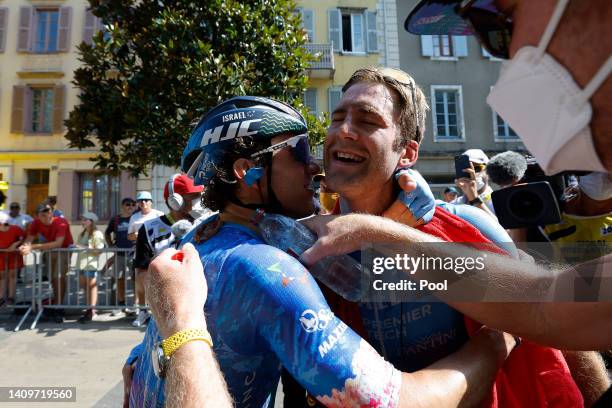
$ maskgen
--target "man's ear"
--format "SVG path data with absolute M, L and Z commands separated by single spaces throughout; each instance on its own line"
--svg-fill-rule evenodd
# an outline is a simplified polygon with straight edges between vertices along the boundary
M 250 168 L 256 166 L 251 160 L 244 158 L 239 158 L 234 162 L 233 167 L 233 174 L 235 179 L 239 181 L 243 180 L 247 172 Z
M 244 158 L 239 158 L 234 162 L 233 169 L 233 173 L 236 180 L 241 184 L 245 184 L 249 187 L 260 188 L 255 182 L 263 175 L 263 170 L 261 167 L 257 167 L 254 162 L 248 159 Z
M 398 164 L 398 167 L 410 167 L 414 165 L 418 159 L 419 145 L 415 140 L 410 140 L 407 145 L 407 146 L 403 148 L 403 153 Z

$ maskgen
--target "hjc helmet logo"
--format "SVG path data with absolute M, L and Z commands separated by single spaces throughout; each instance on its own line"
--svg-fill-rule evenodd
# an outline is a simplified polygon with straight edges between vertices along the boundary
M 257 134 L 258 129 L 250 130 L 251 124 L 261 122 L 261 119 L 255 119 L 251 120 L 247 120 L 238 122 L 233 122 L 208 129 L 204 132 L 201 140 L 200 147 L 215 143 L 232 139 L 238 137 L 242 137 Z

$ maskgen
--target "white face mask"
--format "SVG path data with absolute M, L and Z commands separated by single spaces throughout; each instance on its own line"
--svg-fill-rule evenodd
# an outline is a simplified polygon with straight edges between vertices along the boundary
M 476 176 L 477 188 L 478 191 L 482 190 L 485 186 L 485 182 L 483 176 Z
M 592 107 L 588 101 L 612 71 L 612 56 L 608 59 L 582 91 L 576 83 L 567 69 L 545 52 L 569 0 L 559 0 L 551 18 L 537 48 L 532 46 L 522 47 L 513 58 L 502 65 L 500 76 L 487 99 L 490 106 L 516 131 L 548 176 L 565 170 L 606 171 L 595 150 L 589 126 L 592 116 Z
M 607 173 L 595 172 L 580 177 L 579 184 L 580 190 L 593 200 L 602 201 L 612 198 L 612 182 L 609 178 Z

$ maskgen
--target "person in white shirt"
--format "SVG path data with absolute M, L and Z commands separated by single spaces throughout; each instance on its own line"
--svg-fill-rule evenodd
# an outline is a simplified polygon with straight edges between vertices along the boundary
M 157 210 L 152 207 L 152 197 L 150 192 L 146 191 L 140 191 L 136 196 L 136 200 L 138 208 L 141 211 L 136 212 L 131 216 L 128 228 L 128 239 L 132 241 L 136 241 L 138 236 L 138 232 L 146 220 L 157 218 L 165 214 L 161 211 Z M 142 281 L 142 273 L 147 271 L 140 268 L 135 268 L 136 295 L 135 304 L 142 305 L 146 304 L 144 285 Z M 144 316 L 140 316 L 141 312 L 138 308 L 136 312 L 138 316 L 136 320 L 143 319 Z
M 33 218 L 27 214 L 20 214 L 20 204 L 16 202 L 12 202 L 10 205 L 8 214 L 9 218 L 8 224 L 15 225 L 26 231 L 28 226 L 33 220 Z

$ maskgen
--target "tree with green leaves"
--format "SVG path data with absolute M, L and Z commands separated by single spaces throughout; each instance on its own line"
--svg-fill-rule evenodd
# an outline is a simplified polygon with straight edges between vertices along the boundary
M 69 146 L 79 149 L 97 147 L 96 166 L 112 172 L 127 170 L 136 175 L 146 172 L 153 163 L 176 167 L 193 125 L 205 112 L 223 100 L 236 95 L 261 95 L 286 101 L 306 113 L 301 99 L 307 83 L 306 69 L 313 58 L 303 47 L 306 38 L 293 0 L 210 0 L 204 1 L 182 0 L 90 0 L 91 10 L 104 24 L 105 30 L 95 34 L 91 44 L 82 43 L 79 48 L 81 67 L 76 70 L 73 83 L 80 89 L 79 100 L 66 121 Z M 325 132 L 323 122 L 307 114 L 312 145 L 320 144 Z

